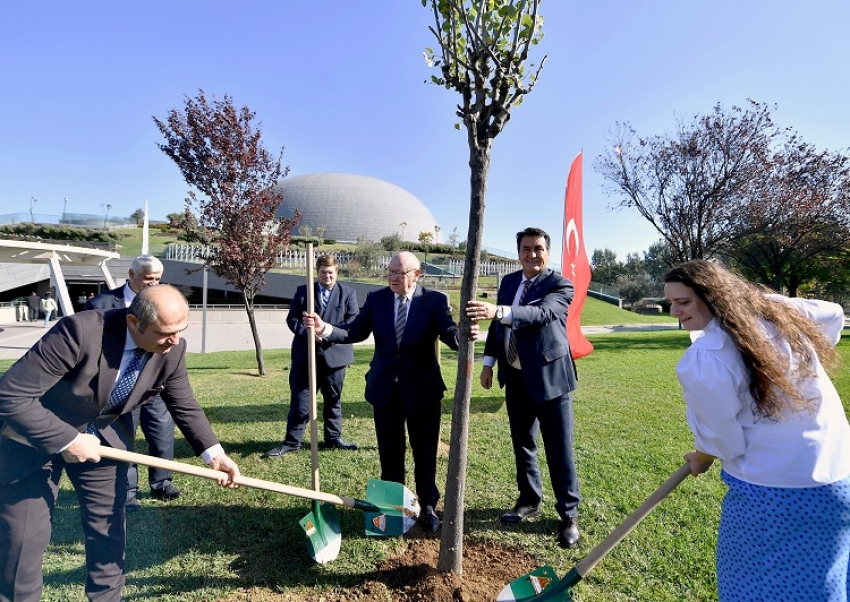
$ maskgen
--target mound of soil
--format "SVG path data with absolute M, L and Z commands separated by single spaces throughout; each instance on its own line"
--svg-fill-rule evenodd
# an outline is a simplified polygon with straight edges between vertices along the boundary
M 464 548 L 463 577 L 459 578 L 450 574 L 437 573 L 440 542 L 438 536 L 411 540 L 404 554 L 386 561 L 365 577 L 363 583 L 351 588 L 341 588 L 311 598 L 284 593 L 275 593 L 259 588 L 248 589 L 226 599 L 230 602 L 242 601 L 261 602 L 479 602 L 494 601 L 506 584 L 535 568 L 537 564 L 531 556 L 517 549 L 509 549 L 490 542 L 465 543 Z

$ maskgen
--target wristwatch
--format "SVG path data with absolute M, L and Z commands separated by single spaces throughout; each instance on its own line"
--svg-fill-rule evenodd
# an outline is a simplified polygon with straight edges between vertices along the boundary
M 497 306 L 497 308 L 495 314 L 495 319 L 499 321 L 503 320 L 504 312 L 504 307 L 502 306 Z

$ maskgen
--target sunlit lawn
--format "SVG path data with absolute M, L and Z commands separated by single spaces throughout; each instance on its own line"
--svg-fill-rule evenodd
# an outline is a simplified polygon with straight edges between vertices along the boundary
M 473 389 L 466 515 L 466 538 L 521 546 L 563 575 L 610 532 L 680 465 L 691 444 L 673 368 L 689 342 L 685 331 L 672 331 L 591 335 L 596 351 L 579 361 L 580 385 L 576 402 L 576 448 L 583 498 L 579 519 L 584 538 L 576 551 L 558 549 L 553 536 L 557 520 L 549 485 L 545 518 L 510 530 L 497 526 L 498 515 L 516 499 L 513 464 L 501 391 Z M 334 585 L 357 584 L 382 559 L 404 552 L 405 539 L 366 539 L 360 511 L 340 508 L 344 544 L 337 560 L 324 566 L 315 564 L 305 550 L 299 521 L 309 509 L 308 501 L 246 488 L 231 492 L 201 478 L 178 475 L 175 480 L 185 495 L 167 506 L 149 499 L 128 519 L 127 598 L 137 600 L 214 600 L 245 587 L 258 586 L 298 596 L 321 593 Z M 657 601 L 714 600 L 713 549 L 723 488 L 716 469 L 698 479 L 689 479 L 674 492 L 572 592 L 576 601 L 624 600 Z M 244 475 L 310 488 L 310 455 L 306 452 L 264 461 L 259 456 L 283 437 L 288 399 L 288 351 L 266 351 L 267 377 L 257 377 L 253 351 L 190 355 L 189 367 L 192 383 L 226 449 L 239 463 Z M 380 474 L 370 407 L 362 398 L 364 376 L 372 349 L 359 347 L 347 379 L 344 397 L 345 437 L 361 445 L 356 453 L 322 450 L 320 456 L 322 490 L 341 495 L 364 498 L 366 482 Z M 56 515 L 53 541 L 46 555 L 44 600 L 81 600 L 84 577 L 82 539 L 75 497 L 65 481 Z M 443 371 L 450 388 L 455 379 L 455 353 L 442 351 Z M 844 368 L 835 380 L 844 400 L 850 399 L 850 378 Z M 176 450 L 180 460 L 198 463 L 181 437 Z M 444 402 L 443 441 L 450 441 L 450 401 Z M 839 349 L 850 362 L 850 345 L 845 338 Z M 448 460 L 441 457 L 438 478 L 443 481 Z M 1 371 L 12 363 L 0 362 Z

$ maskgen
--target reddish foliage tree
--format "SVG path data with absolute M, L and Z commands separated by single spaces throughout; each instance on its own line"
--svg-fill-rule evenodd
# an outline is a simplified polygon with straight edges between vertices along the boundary
M 283 148 L 276 158 L 262 146 L 260 126 L 251 124 L 256 114 L 246 106 L 237 111 L 230 96 L 208 101 L 202 89 L 196 98 L 185 97 L 184 110 L 172 109 L 164 121 L 152 118 L 167 141 L 158 147 L 174 161 L 188 183 L 205 196 L 199 196 L 190 190 L 186 202 L 186 219 L 183 223 L 187 228 L 192 226 L 192 208 L 198 207 L 198 227 L 212 243 L 204 255 L 205 264 L 218 276 L 241 292 L 254 340 L 259 374 L 265 375 L 263 354 L 254 314 L 254 298 L 266 283 L 265 274 L 279 264 L 279 253 L 288 247 L 292 229 L 301 218 L 297 211 L 292 219 L 275 217 L 283 197 L 273 186 L 288 173 L 288 167 L 282 166 Z

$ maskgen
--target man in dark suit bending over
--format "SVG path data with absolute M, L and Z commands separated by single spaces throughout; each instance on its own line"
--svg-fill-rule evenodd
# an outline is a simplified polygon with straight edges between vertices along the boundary
M 162 262 L 156 257 L 145 255 L 134 258 L 129 270 L 127 282 L 121 286 L 87 300 L 84 310 L 124 308 L 129 307 L 134 297 L 145 287 L 158 285 L 162 277 L 164 269 Z M 149 448 L 150 455 L 171 461 L 174 456 L 174 422 L 165 405 L 157 395 L 146 404 L 133 413 L 134 432 L 141 424 L 142 431 Z M 173 472 L 162 468 L 148 467 L 148 478 L 152 497 L 162 501 L 170 501 L 180 496 L 182 492 L 172 484 Z M 138 482 L 138 466 L 131 464 L 128 470 L 128 481 L 127 510 L 136 510 L 141 506 L 137 500 Z
M 310 417 L 311 403 L 309 387 L 308 332 L 302 324 L 303 314 L 307 309 L 307 290 L 305 284 L 297 288 L 287 316 L 287 325 L 294 335 L 291 356 L 292 362 L 289 377 L 291 398 L 285 439 L 280 445 L 264 453 L 264 457 L 276 457 L 300 450 L 302 437 Z M 333 344 L 326 342 L 317 342 L 315 354 L 316 381 L 323 398 L 323 425 L 325 446 L 345 450 L 357 450 L 357 445 L 342 439 L 342 412 L 340 400 L 347 366 L 354 362 L 352 344 Z M 352 321 L 359 311 L 355 289 L 337 282 L 338 266 L 336 259 L 331 255 L 322 255 L 315 261 L 319 280 L 314 284 L 316 312 L 325 320 L 335 324 L 346 324 Z
M 180 335 L 188 326 L 189 308 L 183 295 L 174 287 L 162 285 L 142 289 L 128 309 L 82 312 L 62 319 L 0 378 L 0 561 L 0 602 L 38 602 L 42 589 L 42 561 L 51 536 L 51 520 L 63 471 L 74 486 L 79 503 L 85 538 L 87 577 L 85 589 L 89 599 L 105 602 L 119 601 L 124 584 L 125 522 L 124 500 L 127 494 L 127 464 L 100 458 L 100 444 L 124 450 L 134 447 L 132 411 L 159 393 L 194 451 L 211 467 L 229 474 L 220 484 L 231 486 L 240 473 L 236 464 L 226 455 L 190 387 L 185 362 L 186 343 Z
M 556 500 L 556 510 L 562 520 L 557 534 L 561 547 L 574 548 L 579 538 L 577 513 L 580 497 L 573 453 L 573 392 L 578 384 L 566 332 L 566 320 L 574 289 L 571 281 L 546 267 L 550 256 L 550 236 L 540 228 L 527 228 L 516 235 L 521 270 L 504 276 L 497 294 L 497 305 L 471 300 L 466 311 L 470 319 L 492 319 L 486 340 L 484 364 L 480 379 L 485 390 L 493 387 L 493 365 L 498 364 L 498 382 L 505 390 L 506 404 L 515 458 L 519 496 L 514 507 L 502 515 L 501 523 L 510 525 L 539 514 L 543 497 L 541 476 L 537 458 L 537 436 L 540 431 L 546 449 L 549 472 Z
M 434 509 L 440 496 L 436 483 L 437 450 L 440 430 L 441 400 L 446 389 L 435 352 L 435 343 L 438 338 L 454 350 L 458 350 L 458 329 L 451 316 L 447 299 L 444 294 L 424 288 L 416 283 L 421 273 L 419 260 L 411 252 L 400 252 L 390 261 L 388 272 L 389 286 L 370 293 L 360 313 L 351 323 L 337 326 L 325 323 L 318 314 L 306 315 L 304 321 L 305 327 L 315 326 L 318 334 L 329 342 L 360 342 L 373 335 L 375 343 L 374 354 L 366 379 L 365 398 L 372 406 L 381 466 L 381 479 L 405 484 L 406 426 L 414 461 L 414 474 L 416 491 L 421 507 L 419 522 L 425 532 L 437 533 L 442 525 Z M 477 335 L 477 325 L 471 336 Z

